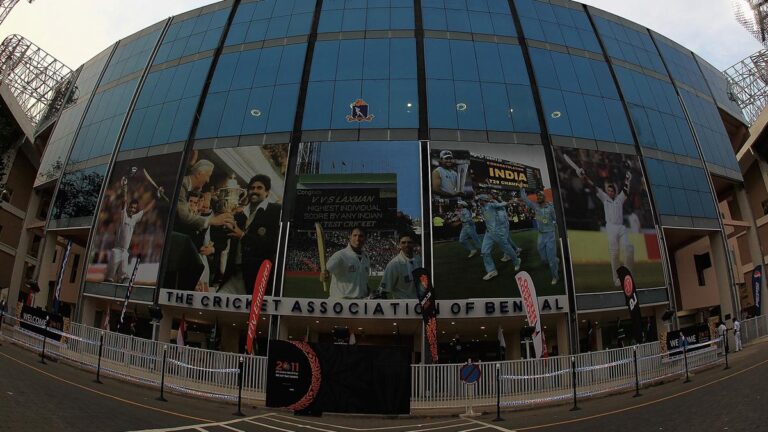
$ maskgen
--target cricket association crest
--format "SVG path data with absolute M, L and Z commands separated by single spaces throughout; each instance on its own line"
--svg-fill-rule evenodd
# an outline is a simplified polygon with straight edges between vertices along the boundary
M 350 114 L 345 117 L 348 122 L 369 122 L 374 119 L 374 115 L 369 114 L 369 105 L 362 99 L 358 99 L 350 105 Z

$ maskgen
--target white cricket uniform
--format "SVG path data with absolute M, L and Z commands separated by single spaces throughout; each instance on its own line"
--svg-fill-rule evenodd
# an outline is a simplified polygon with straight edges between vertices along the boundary
M 326 263 L 326 269 L 331 275 L 331 280 L 329 298 L 334 299 L 343 298 L 358 299 L 367 297 L 369 295 L 368 282 L 370 271 L 370 261 L 366 254 L 358 254 L 348 245 L 347 247 L 334 253 Z
M 736 344 L 736 351 L 739 351 L 743 349 L 741 337 L 741 330 L 740 332 L 741 325 L 739 321 L 738 320 L 734 320 L 733 326 L 735 342 Z
M 419 255 L 414 255 L 412 259 L 407 257 L 401 252 L 391 260 L 386 266 L 380 286 L 381 291 L 390 293 L 390 298 L 397 299 L 414 299 L 418 298 L 416 287 L 412 275 L 413 270 L 422 266 L 422 257 Z
M 107 279 L 120 283 L 126 276 L 129 263 L 129 249 L 136 224 L 143 218 L 144 210 L 140 211 L 131 216 L 127 214 L 126 208 L 122 209 L 121 220 L 115 238 L 115 245 L 111 252 L 111 258 L 108 264 L 107 275 Z
M 626 196 L 623 191 L 617 195 L 612 199 L 602 190 L 597 188 L 597 196 L 603 202 L 606 224 L 606 230 L 608 235 L 609 251 L 618 251 L 621 245 L 626 245 L 629 241 L 626 228 L 624 224 L 623 215 L 623 205 L 626 200 Z

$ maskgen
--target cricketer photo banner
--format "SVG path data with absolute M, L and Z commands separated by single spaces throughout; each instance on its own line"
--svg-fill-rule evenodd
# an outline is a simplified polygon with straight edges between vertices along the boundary
M 288 144 L 271 144 L 271 145 L 193 150 L 187 162 L 177 198 L 173 229 L 170 235 L 169 250 L 162 288 L 211 293 L 251 295 L 260 266 L 266 261 L 275 262 L 280 232 L 285 173 L 288 157 Z M 272 271 L 264 294 L 270 295 L 273 280 Z
M 112 283 L 124 285 L 128 283 L 136 263 L 140 259 L 136 272 L 135 285 L 153 287 L 157 285 L 158 272 L 166 237 L 165 232 L 171 206 L 170 197 L 176 185 L 177 171 L 168 167 L 177 167 L 181 162 L 181 153 L 172 153 L 116 162 L 107 182 L 93 233 L 86 276 L 86 282 Z
M 411 271 L 421 266 L 421 200 L 419 162 L 419 142 L 343 142 L 301 143 L 298 153 L 295 206 L 290 217 L 282 295 L 286 297 L 329 299 L 419 299 Z
M 556 165 L 560 178 L 561 197 L 564 208 L 576 293 L 582 293 L 622 291 L 622 282 L 617 272 L 620 266 L 625 266 L 633 275 L 636 288 L 653 288 L 666 286 L 658 238 L 648 193 L 639 158 L 635 155 L 612 153 L 594 150 L 554 147 Z
M 527 271 L 543 296 L 564 294 L 560 242 L 557 229 L 558 223 L 543 146 L 527 145 L 439 142 L 430 142 L 430 176 L 434 273 L 434 284 L 441 300 L 477 298 L 520 298 L 520 293 L 515 284 L 515 274 L 522 270 Z

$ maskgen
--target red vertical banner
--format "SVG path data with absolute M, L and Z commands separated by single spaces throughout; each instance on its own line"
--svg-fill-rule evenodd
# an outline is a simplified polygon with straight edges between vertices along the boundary
M 256 336 L 256 332 L 259 316 L 262 306 L 267 286 L 269 281 L 273 263 L 269 260 L 264 260 L 261 265 L 254 283 L 251 306 L 249 317 L 246 344 L 246 354 L 253 354 L 253 341 Z

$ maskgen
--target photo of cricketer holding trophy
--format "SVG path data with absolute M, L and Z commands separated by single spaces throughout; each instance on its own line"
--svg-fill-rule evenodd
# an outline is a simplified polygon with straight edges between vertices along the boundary
M 194 150 L 188 162 L 177 199 L 175 216 L 163 287 L 172 289 L 244 295 L 250 293 L 261 263 L 268 258 L 274 263 L 279 238 L 285 171 L 287 164 L 288 144 Z
M 127 284 L 134 268 L 138 262 L 135 284 L 142 286 L 155 286 L 165 238 L 164 234 L 171 202 L 167 195 L 175 188 L 176 176 L 172 169 L 167 171 L 166 167 L 178 165 L 181 155 L 177 153 L 120 161 L 116 162 L 110 175 L 97 217 L 97 227 L 94 231 L 91 247 L 91 254 L 86 276 L 86 282 L 100 282 L 120 284 Z

